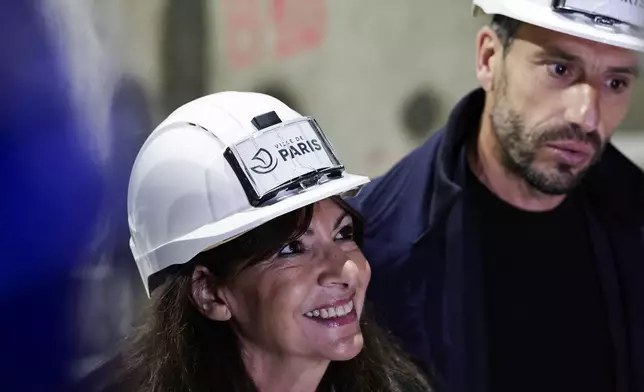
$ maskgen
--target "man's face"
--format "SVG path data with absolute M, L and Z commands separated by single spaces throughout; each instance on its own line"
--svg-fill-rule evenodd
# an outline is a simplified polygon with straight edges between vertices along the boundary
M 630 101 L 631 87 L 637 75 L 637 57 L 633 52 L 529 25 L 522 25 L 504 56 L 500 54 L 494 72 L 493 88 L 488 92 L 492 95 L 491 122 L 500 146 L 500 157 L 504 167 L 522 178 L 532 187 L 545 194 L 556 195 L 565 194 L 574 188 L 591 165 L 599 159 L 605 146 L 625 115 Z

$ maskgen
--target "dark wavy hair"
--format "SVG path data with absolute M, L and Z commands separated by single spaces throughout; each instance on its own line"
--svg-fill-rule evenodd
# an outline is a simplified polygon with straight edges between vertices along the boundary
M 313 210 L 310 206 L 277 218 L 227 243 L 199 254 L 190 262 L 171 270 L 153 294 L 147 319 L 125 343 L 119 361 L 120 367 L 105 390 L 159 392 L 185 391 L 196 392 L 216 391 L 239 392 L 257 392 L 256 388 L 245 368 L 238 339 L 230 323 L 210 320 L 201 314 L 192 303 L 192 272 L 197 264 L 208 268 L 220 283 L 225 283 L 235 278 L 237 274 L 278 252 L 284 245 L 299 237 L 309 227 Z M 388 336 L 363 314 L 360 321 L 364 342 L 362 351 L 352 360 L 331 362 L 317 390 L 338 392 L 413 391 L 431 391 L 424 376 Z M 340 198 L 333 199 L 354 216 L 356 240 L 361 240 L 361 220 Z

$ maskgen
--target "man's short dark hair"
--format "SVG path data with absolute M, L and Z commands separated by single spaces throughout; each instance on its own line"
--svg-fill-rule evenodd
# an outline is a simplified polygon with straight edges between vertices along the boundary
M 492 19 L 491 26 L 501 40 L 504 50 L 507 50 L 511 45 L 518 29 L 523 22 L 507 17 L 503 15 L 495 14 Z

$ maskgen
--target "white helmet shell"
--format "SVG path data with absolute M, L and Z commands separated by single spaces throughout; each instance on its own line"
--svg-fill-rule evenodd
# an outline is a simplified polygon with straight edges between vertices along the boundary
M 130 247 L 149 296 L 151 290 L 149 277 L 170 266 L 186 263 L 199 253 L 234 238 L 279 216 L 324 199 L 358 188 L 368 182 L 368 177 L 347 174 L 314 119 L 302 116 L 275 98 L 262 94 L 246 92 L 223 92 L 200 98 L 186 104 L 175 111 L 152 132 L 140 150 L 132 169 L 128 192 L 128 220 L 131 237 Z
M 644 52 L 644 39 L 642 32 L 644 25 L 644 1 L 638 0 L 633 1 L 615 0 L 473 0 L 475 15 L 480 11 L 490 15 L 499 14 L 527 23 L 563 33 L 606 44 L 640 52 Z

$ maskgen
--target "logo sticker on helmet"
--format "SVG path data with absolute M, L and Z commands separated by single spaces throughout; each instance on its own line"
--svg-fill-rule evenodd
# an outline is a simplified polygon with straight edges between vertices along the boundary
M 616 22 L 626 23 L 639 28 L 643 27 L 644 19 L 644 2 L 640 0 L 554 0 L 553 5 L 555 10 L 560 10 L 570 12 L 580 12 L 592 18 L 596 24 L 605 25 L 611 25 Z
M 260 148 L 251 159 L 251 161 L 258 161 L 262 163 L 249 168 L 253 171 L 258 174 L 267 174 L 273 171 L 277 167 L 278 161 L 277 159 L 274 159 L 270 152 L 263 148 Z
M 254 133 L 249 137 L 236 143 L 229 147 L 242 167 L 245 176 L 253 190 L 260 198 L 274 190 L 292 181 L 300 179 L 308 175 L 343 167 L 335 155 L 332 148 L 315 121 L 311 118 L 305 117 L 293 121 L 281 123 Z

